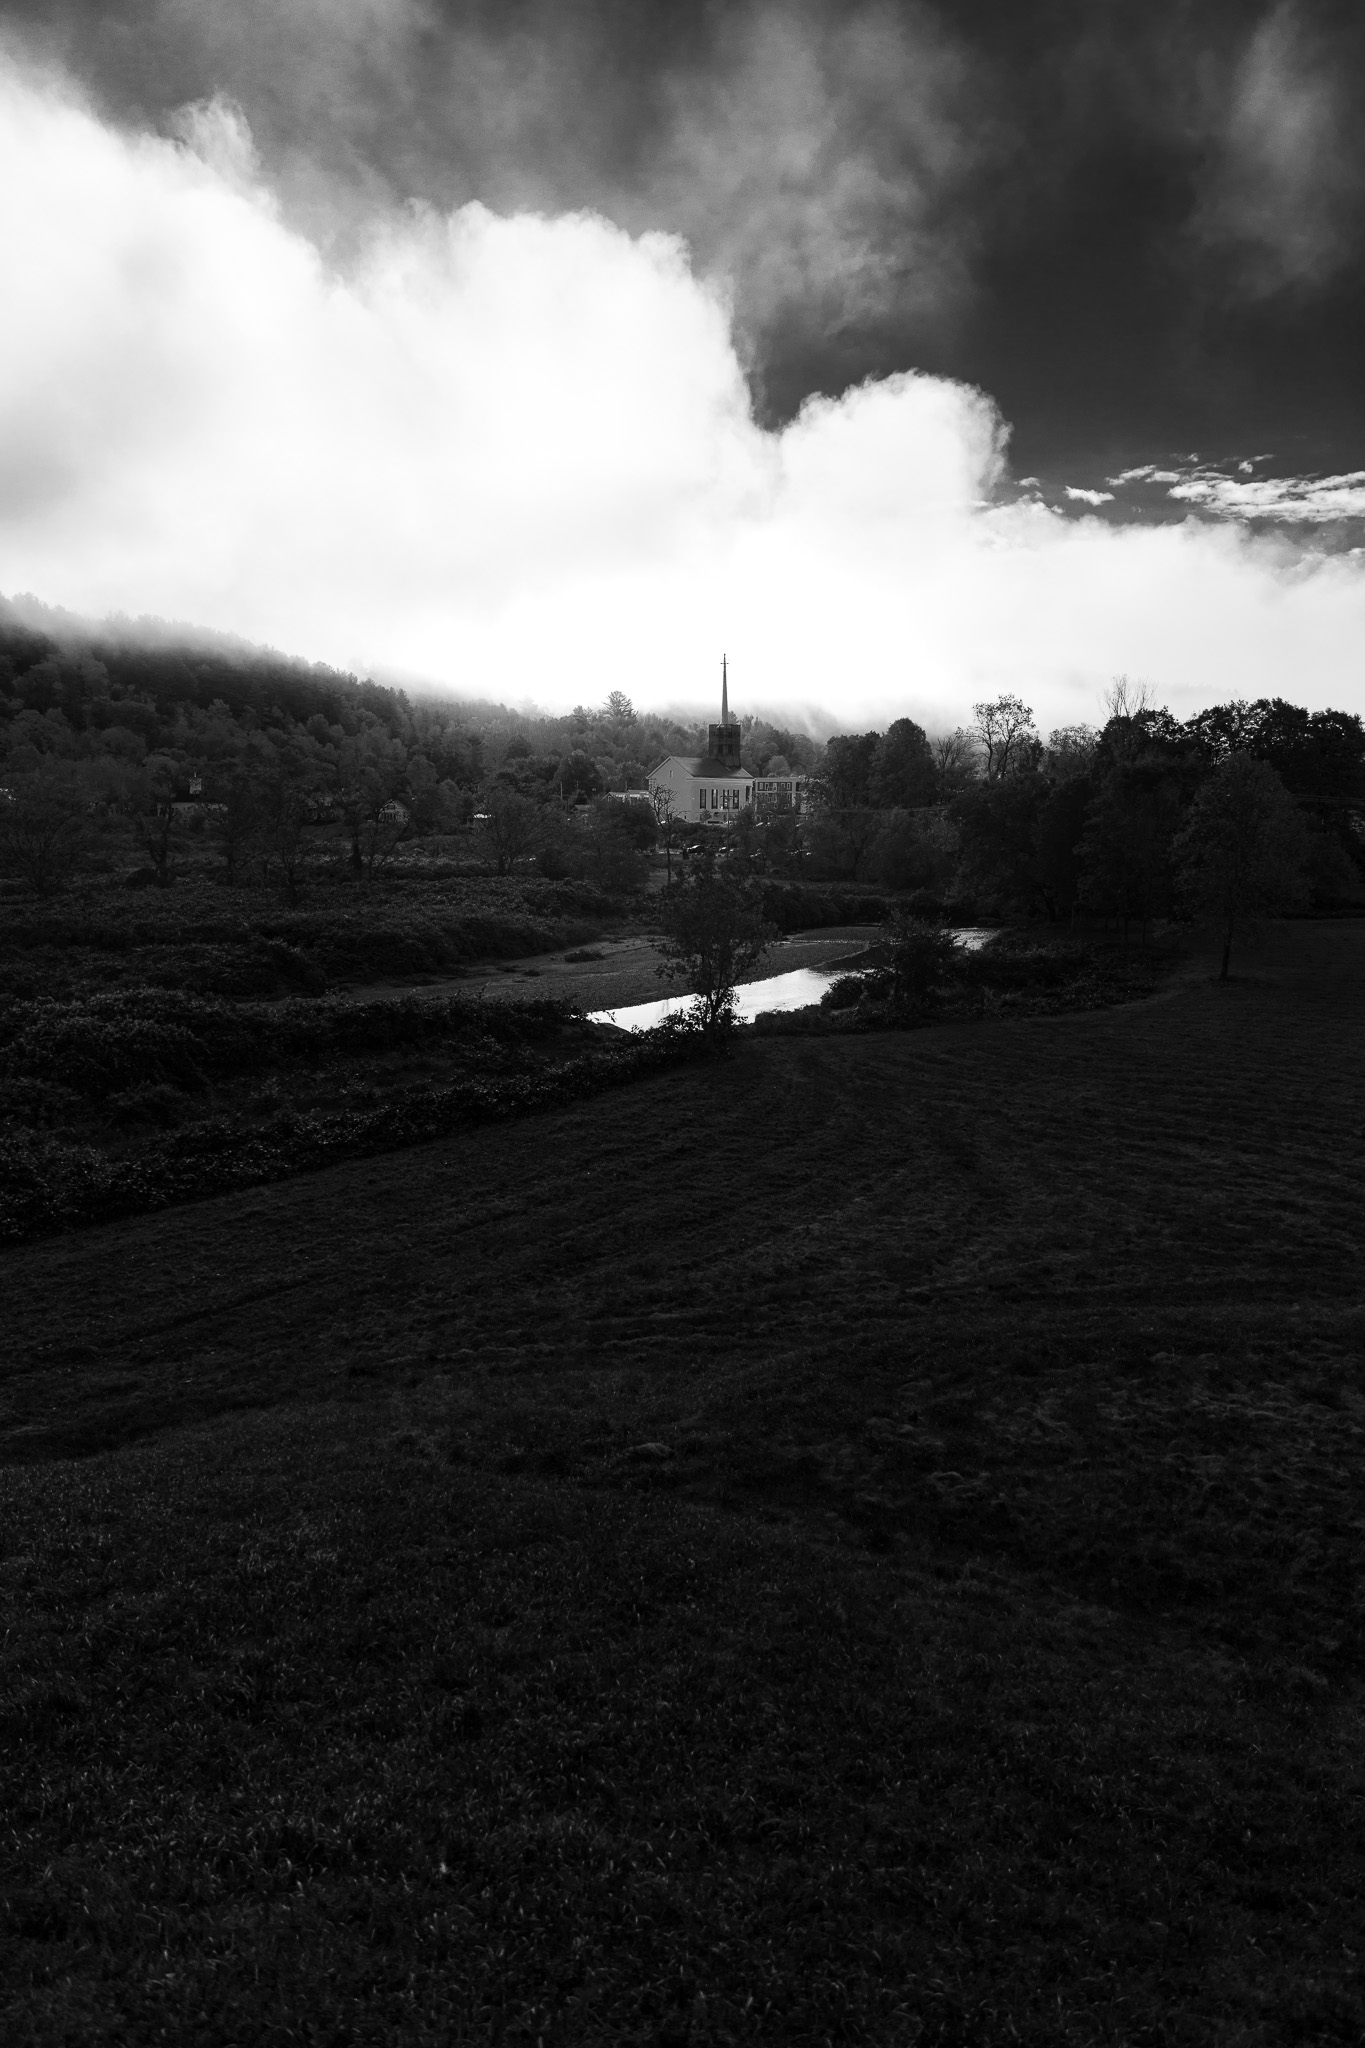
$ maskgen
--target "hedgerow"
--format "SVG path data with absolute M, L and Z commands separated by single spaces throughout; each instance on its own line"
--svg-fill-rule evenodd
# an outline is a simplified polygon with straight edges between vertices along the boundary
M 411 1084 L 385 1103 L 333 1112 L 282 1110 L 261 1125 L 239 1116 L 212 1116 L 147 1144 L 132 1157 L 112 1156 L 44 1131 L 0 1131 L 0 1241 L 11 1241 L 163 1207 L 438 1138 L 460 1128 L 549 1109 L 631 1081 L 706 1051 L 693 1033 L 660 1030 L 594 1049 L 556 1065 L 530 1065 L 502 1074 L 479 1074 L 448 1085 Z M 558 1004 L 525 1005 L 528 1015 L 518 1019 L 509 1005 L 494 1013 L 498 1030 L 520 1030 L 529 1041 L 549 1028 Z M 356 1006 L 357 1018 L 381 1005 Z
M 0 1081 L 46 1081 L 96 1101 L 140 1084 L 166 1082 L 201 1090 L 212 1079 L 254 1068 L 439 1042 L 473 1033 L 507 1045 L 541 1042 L 557 1033 L 572 1014 L 569 1004 L 551 999 L 486 1006 L 473 997 L 398 997 L 359 1003 L 339 998 L 291 999 L 271 1004 L 237 1004 L 158 988 L 135 987 L 97 993 L 70 1004 L 47 998 L 11 1005 L 0 1021 Z

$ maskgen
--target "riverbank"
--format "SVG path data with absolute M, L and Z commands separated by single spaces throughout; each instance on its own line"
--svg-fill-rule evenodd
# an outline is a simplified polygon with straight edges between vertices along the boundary
M 449 982 L 449 987 L 477 995 L 483 1000 L 526 1000 L 529 995 L 558 997 L 592 1013 L 654 1000 L 677 988 L 659 977 L 663 959 L 649 935 L 637 933 L 615 939 L 604 938 L 563 953 L 537 953 L 504 962 L 475 963 Z M 777 938 L 750 978 L 764 980 L 802 968 L 826 968 L 875 942 L 882 932 L 879 925 L 851 924 Z M 380 994 L 407 993 L 446 986 L 444 979 L 429 978 L 370 985 L 354 992 L 357 1000 Z

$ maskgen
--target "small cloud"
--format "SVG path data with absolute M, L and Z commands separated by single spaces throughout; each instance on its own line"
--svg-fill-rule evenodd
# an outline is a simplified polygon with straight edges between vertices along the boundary
M 1321 477 L 1269 478 L 1244 482 L 1237 477 L 1207 471 L 1176 483 L 1169 496 L 1235 518 L 1266 518 L 1320 524 L 1344 518 L 1365 517 L 1365 470 Z M 1248 471 L 1249 463 L 1238 463 L 1239 474 Z
M 1068 499 L 1075 501 L 1082 501 L 1093 506 L 1112 501 L 1114 497 L 1113 491 L 1103 491 L 1065 485 L 1065 494 Z

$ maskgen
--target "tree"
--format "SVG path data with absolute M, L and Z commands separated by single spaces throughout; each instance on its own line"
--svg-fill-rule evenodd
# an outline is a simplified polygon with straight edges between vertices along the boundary
M 912 917 L 901 916 L 891 920 L 888 930 L 889 965 L 893 1002 L 902 1011 L 935 1007 L 940 986 L 952 979 L 964 953 L 960 943 L 951 929 Z
M 928 739 L 923 729 L 909 718 L 900 718 L 891 724 L 877 745 L 872 766 L 871 789 L 873 800 L 884 809 L 915 809 L 932 804 L 935 794 L 935 766 Z
M 1046 765 L 1049 773 L 1064 780 L 1087 773 L 1094 761 L 1099 734 L 1085 722 L 1053 729 L 1049 736 L 1046 753 Z
M 1049 921 L 1073 918 L 1079 902 L 1082 868 L 1080 845 L 1095 791 L 1091 778 L 1082 772 L 1053 783 L 1036 818 L 1033 835 L 1038 885 Z
M 952 732 L 938 736 L 929 743 L 933 770 L 933 801 L 939 804 L 949 803 L 970 787 L 977 777 L 977 748 L 971 733 L 961 727 Z
M 1003 779 L 1011 771 L 1034 763 L 1040 748 L 1031 709 L 1017 696 L 1003 694 L 995 700 L 973 704 L 975 723 L 969 734 L 985 751 L 986 777 L 991 780 Z
M 561 758 L 557 775 L 560 795 L 567 801 L 578 794 L 591 798 L 601 793 L 603 787 L 602 778 L 595 761 L 578 747 Z
M 239 865 L 247 854 L 260 827 L 261 817 L 259 781 L 244 762 L 237 762 L 219 779 L 211 785 L 214 808 L 211 814 L 213 831 L 223 856 L 225 872 L 229 881 L 235 880 Z
M 1222 931 L 1221 980 L 1227 980 L 1235 931 L 1250 917 L 1291 907 L 1302 901 L 1306 892 L 1305 874 L 1310 848 L 1302 817 L 1274 768 L 1244 752 L 1235 752 L 1214 767 L 1195 796 L 1186 823 L 1175 839 L 1174 852 L 1181 891 L 1191 910 L 1217 919 Z
M 1151 919 L 1170 905 L 1172 840 L 1180 820 L 1181 777 L 1178 765 L 1156 748 L 1118 759 L 1105 777 L 1089 809 L 1079 847 L 1081 895 L 1092 907 L 1121 919 L 1126 943 L 1130 921 L 1139 921 L 1144 950 Z
M 829 807 L 836 810 L 871 806 L 874 768 L 882 736 L 874 731 L 858 735 L 835 735 L 828 742 L 820 777 Z
M 1126 722 L 1139 720 L 1156 708 L 1156 697 L 1152 685 L 1144 679 L 1131 679 L 1125 673 L 1112 678 L 1110 686 L 1102 693 L 1102 700 L 1110 722 L 1116 719 Z
M 628 894 L 642 890 L 647 882 L 648 866 L 645 849 L 653 843 L 655 824 L 652 808 L 639 804 L 623 804 L 604 797 L 597 799 L 591 807 L 583 837 L 593 878 L 609 893 Z
M 405 747 L 378 726 L 370 726 L 344 742 L 340 751 L 335 789 L 338 810 L 349 841 L 349 863 L 357 881 L 372 874 L 387 859 L 406 831 L 406 821 L 384 813 L 405 786 L 407 755 Z
M 656 824 L 663 840 L 666 862 L 666 884 L 671 886 L 671 845 L 674 816 L 674 799 L 671 791 L 660 782 L 652 793 L 652 805 Z
M 969 891 L 1004 911 L 1031 912 L 1040 905 L 1036 828 L 1049 792 L 1044 777 L 1033 771 L 974 782 L 954 803 L 952 814 L 960 834 L 961 876 Z
M 661 952 L 664 962 L 658 971 L 666 980 L 684 979 L 696 998 L 692 1012 L 709 1042 L 717 1043 L 733 1024 L 735 988 L 751 974 L 778 933 L 763 917 L 760 886 L 750 879 L 718 870 L 713 848 L 707 846 L 689 875 L 660 900 Z
M 299 762 L 281 755 L 262 791 L 260 832 L 267 875 L 272 867 L 278 875 L 287 903 L 292 907 L 297 903 L 300 886 L 306 869 L 313 810 L 310 801 L 313 787 Z
M 171 858 L 181 845 L 182 836 L 175 808 L 177 778 L 175 764 L 165 755 L 154 755 L 137 771 L 134 783 L 134 803 L 133 830 L 136 841 L 154 872 L 157 885 L 164 888 L 171 882 Z
M 37 895 L 49 894 L 61 888 L 75 870 L 91 838 L 87 793 L 72 763 L 51 760 L 33 772 L 11 780 L 0 791 L 0 867 L 19 876 Z
M 543 820 L 540 806 L 506 782 L 495 780 L 483 791 L 476 823 L 499 876 L 508 874 L 517 860 L 534 851 L 543 835 Z

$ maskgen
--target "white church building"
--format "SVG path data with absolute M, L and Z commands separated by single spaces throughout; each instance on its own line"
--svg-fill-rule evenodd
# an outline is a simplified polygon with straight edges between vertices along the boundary
M 725 824 L 734 821 L 747 808 L 756 807 L 760 813 L 780 806 L 801 809 L 805 776 L 756 777 L 740 765 L 741 729 L 738 720 L 731 720 L 728 703 L 728 664 L 723 656 L 721 719 L 708 727 L 708 752 L 701 757 L 666 756 L 646 777 L 651 798 L 665 791 L 670 799 L 670 815 L 676 819 L 705 824 Z

